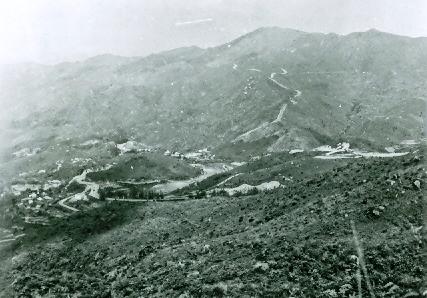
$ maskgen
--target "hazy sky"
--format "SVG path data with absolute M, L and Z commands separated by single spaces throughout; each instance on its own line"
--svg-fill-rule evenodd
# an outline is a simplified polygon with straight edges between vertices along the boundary
M 110 53 L 128 56 L 143 55 L 182 46 L 195 45 L 204 47 L 220 44 L 262 26 L 277 26 L 298 29 L 311 32 L 334 32 L 342 34 L 374 28 L 384 31 L 411 36 L 427 36 L 427 0 L 0 0 L 0 63 L 14 63 L 28 61 L 51 63 L 80 59 L 104 53 Z

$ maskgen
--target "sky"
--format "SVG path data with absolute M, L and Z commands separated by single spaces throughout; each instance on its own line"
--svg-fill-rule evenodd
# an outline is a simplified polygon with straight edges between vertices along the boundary
M 81 60 L 89 57 L 107 53 L 125 56 L 143 56 L 153 53 L 183 46 L 196 45 L 202 47 L 219 45 L 263 26 L 275 26 L 297 29 L 304 31 L 345 34 L 357 31 L 365 31 L 372 28 L 387 32 L 415 37 L 427 36 L 427 0 L 0 0 L 0 64 L 9 64 L 27 62 L 51 64 L 67 61 Z

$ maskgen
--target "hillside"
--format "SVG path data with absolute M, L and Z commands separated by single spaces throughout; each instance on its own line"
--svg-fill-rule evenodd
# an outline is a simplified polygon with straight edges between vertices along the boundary
M 3 253 L 4 272 L 14 284 L 4 292 L 26 296 L 57 297 L 71 295 L 78 297 L 94 296 L 99 297 L 287 297 L 354 297 L 357 293 L 357 252 L 350 222 L 355 221 L 365 255 L 367 269 L 377 297 L 421 297 L 425 284 L 423 280 L 423 267 L 425 240 L 422 235 L 424 196 L 416 181 L 425 181 L 426 175 L 419 152 L 394 159 L 333 160 L 316 163 L 321 171 L 307 172 L 291 181 L 287 181 L 285 187 L 265 192 L 231 197 L 218 196 L 206 199 L 177 202 L 167 202 L 122 204 L 112 203 L 87 215 L 77 214 L 65 221 L 33 231 L 27 230 L 28 235 Z M 312 159 L 307 156 L 284 156 L 274 158 L 303 165 Z M 363 297 L 370 295 L 363 278 Z M 285 164 L 280 170 L 284 175 L 289 169 Z M 10 260 L 11 249 L 15 249 L 15 257 Z
M 195 47 L 181 48 L 144 57 L 97 56 L 83 61 L 49 66 L 34 64 L 12 65 L 0 71 L 0 276 L 0 297 L 341 297 L 372 296 L 372 291 L 379 297 L 424 297 L 427 293 L 423 273 L 425 238 L 423 227 L 425 220 L 425 119 L 427 80 L 427 38 L 410 38 L 372 30 L 344 35 L 311 33 L 279 28 L 261 28 L 225 44 L 205 49 Z
M 320 145 L 345 141 L 364 147 L 383 147 L 396 144 L 403 140 L 423 138 L 427 62 L 427 39 L 402 37 L 380 32 L 374 30 L 346 35 L 307 33 L 288 29 L 262 28 L 221 46 L 205 49 L 193 47 L 174 50 L 142 58 L 128 58 L 109 55 L 99 56 L 84 61 L 51 66 L 33 65 L 22 65 L 3 72 L 0 99 L 9 109 L 3 110 L 2 118 L 12 120 L 12 126 L 20 137 L 13 144 L 17 145 L 24 141 L 37 142 L 51 138 L 101 137 L 122 131 L 127 135 L 147 144 L 176 150 L 193 149 L 238 143 L 263 142 L 262 150 L 277 151 L 312 148 Z

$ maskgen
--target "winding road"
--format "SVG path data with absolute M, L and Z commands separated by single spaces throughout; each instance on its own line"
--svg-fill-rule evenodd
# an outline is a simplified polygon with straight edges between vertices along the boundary
M 280 109 L 278 114 L 274 120 L 270 122 L 265 122 L 261 124 L 255 128 L 244 133 L 235 138 L 234 142 L 241 140 L 249 139 L 251 134 L 257 132 L 257 131 L 268 130 L 270 125 L 273 124 L 278 123 L 283 121 L 285 113 L 288 107 L 288 103 L 297 104 L 297 98 L 301 97 L 302 93 L 299 89 L 294 89 L 295 94 L 289 98 L 289 102 L 287 101 L 282 105 Z M 273 71 L 268 78 L 271 82 L 282 89 L 287 90 L 292 90 L 292 89 L 276 80 L 275 77 L 278 74 Z M 281 68 L 282 73 L 278 73 L 283 75 L 288 74 L 288 73 L 285 69 Z
M 73 207 L 66 205 L 65 202 L 69 200 L 69 199 L 74 196 L 70 196 L 72 197 L 68 197 L 63 199 L 58 202 L 58 204 L 62 207 L 74 212 L 78 212 L 79 210 Z
M 282 121 L 283 119 L 284 114 L 287 108 L 287 103 L 284 103 L 281 108 L 276 118 L 272 123 L 276 123 Z M 286 86 L 274 79 L 274 78 L 276 74 L 274 71 L 270 76 L 269 79 L 271 81 L 276 85 L 283 89 L 288 90 L 290 90 L 290 88 Z M 301 90 L 295 89 L 295 95 L 289 99 L 292 104 L 297 104 L 296 98 L 300 97 L 302 94 Z M 287 74 L 287 71 L 283 69 L 281 70 L 284 72 L 280 74 Z
M 75 202 L 81 200 L 86 200 L 88 195 L 94 198 L 99 199 L 99 186 L 96 182 L 85 181 L 88 173 L 93 172 L 92 168 L 91 169 L 84 170 L 82 174 L 78 175 L 71 179 L 67 186 L 71 185 L 71 183 L 75 182 L 82 185 L 85 185 L 85 189 L 83 192 L 69 196 L 59 201 L 58 204 L 62 207 L 74 212 L 78 212 L 79 210 L 66 204 L 67 201 Z

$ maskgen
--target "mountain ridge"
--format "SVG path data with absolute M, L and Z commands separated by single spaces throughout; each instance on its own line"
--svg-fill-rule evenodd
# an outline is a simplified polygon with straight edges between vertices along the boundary
M 220 47 L 246 36 L 265 30 L 280 30 L 284 31 L 288 30 L 307 34 L 333 35 L 340 36 L 346 36 L 363 33 L 367 33 L 371 32 L 394 36 L 398 37 L 402 37 L 410 39 L 426 39 L 427 41 L 427 36 L 412 36 L 399 34 L 380 30 L 375 28 L 371 28 L 364 31 L 356 31 L 344 34 L 341 34 L 333 32 L 323 33 L 325 32 L 312 32 L 295 29 L 287 27 L 271 26 L 264 26 L 256 29 L 236 38 L 235 38 L 228 42 L 221 44 L 204 48 L 196 45 L 190 45 L 162 51 L 157 52 L 145 55 L 135 55 L 130 56 L 126 55 L 109 53 L 107 52 L 99 54 L 82 59 L 78 59 L 70 61 L 66 60 L 61 62 L 50 64 L 43 63 L 31 61 L 25 62 L 5 64 L 6 63 L 0 64 L 1 65 L 7 67 L 14 67 L 34 65 L 35 66 L 42 66 L 47 67 L 52 66 L 56 66 L 64 64 L 70 64 L 84 62 L 100 56 L 109 56 L 119 58 L 140 58 L 140 59 L 149 57 L 153 55 L 157 55 L 181 49 L 194 48 L 202 49 L 206 50 L 207 49 Z
M 266 144 L 266 149 L 278 151 L 322 145 L 314 135 L 321 135 L 337 141 L 348 141 L 360 137 L 363 144 L 387 145 L 404 139 L 421 138 L 420 129 L 422 117 L 415 112 L 423 109 L 425 102 L 422 95 L 426 85 L 422 79 L 427 69 L 426 63 L 427 39 L 411 38 L 370 30 L 366 32 L 343 35 L 305 32 L 275 27 L 263 27 L 222 45 L 210 48 L 184 47 L 143 57 L 124 57 L 106 54 L 73 63 L 64 63 L 46 67 L 37 66 L 34 72 L 24 72 L 8 79 L 11 83 L 0 96 L 2 102 L 18 102 L 16 110 L 28 110 L 20 117 L 13 115 L 16 128 L 32 127 L 42 131 L 42 135 L 74 137 L 69 128 L 77 134 L 108 134 L 118 129 L 128 131 L 129 136 L 135 137 L 146 143 L 181 148 L 215 147 L 229 143 L 266 122 L 272 122 L 286 103 L 286 112 L 280 125 L 274 125 L 267 134 L 245 140 L 249 142 L 265 138 L 276 137 L 276 143 Z M 379 121 L 381 117 L 397 117 L 398 128 L 390 130 L 383 126 L 390 125 Z M 399 109 L 399 96 L 404 96 L 410 113 L 408 118 Z M 40 133 L 36 132 L 29 138 L 40 139 Z M 369 126 L 383 129 L 381 135 Z M 5 116 L 14 114 L 7 109 Z M 322 113 L 330 116 L 319 117 Z M 294 97 L 299 94 L 298 102 Z M 362 136 L 367 129 L 368 135 Z

